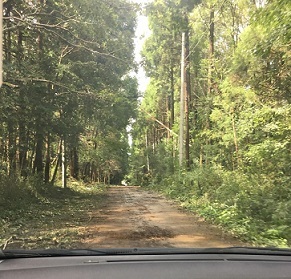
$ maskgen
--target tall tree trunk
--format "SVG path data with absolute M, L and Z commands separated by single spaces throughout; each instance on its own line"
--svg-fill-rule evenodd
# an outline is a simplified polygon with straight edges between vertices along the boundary
M 180 113 L 179 134 L 179 164 L 180 168 L 183 167 L 184 163 L 184 126 L 185 118 L 184 120 L 185 106 L 185 93 L 186 89 L 185 62 L 185 34 L 183 31 L 182 36 L 182 40 L 181 61 L 181 81 L 180 102 Z
M 23 58 L 23 32 L 20 30 L 18 30 L 18 44 L 17 57 L 18 65 L 21 66 Z
M 232 118 L 232 122 L 233 136 L 234 143 L 236 155 L 237 163 L 237 168 L 240 164 L 239 147 L 238 144 L 237 133 L 235 125 L 235 113 L 233 109 L 231 113 Z
M 185 75 L 186 79 L 185 102 L 185 154 L 186 168 L 190 170 L 190 135 L 189 116 L 189 104 L 191 100 L 190 99 L 191 94 L 190 93 L 191 88 L 190 81 L 190 61 L 189 40 L 189 33 L 188 22 L 188 18 L 186 18 L 187 24 L 187 29 L 185 33 L 185 65 L 186 71 Z
M 59 147 L 58 146 L 58 151 L 56 163 L 53 174 L 51 181 L 52 186 L 53 185 L 56 179 L 58 169 L 60 164 L 61 158 L 61 152 L 62 144 L 62 140 L 60 140 Z
M 165 117 L 167 129 L 166 131 L 167 133 L 167 138 L 168 140 L 171 138 L 170 125 L 171 127 L 170 118 L 169 116 L 171 112 L 171 108 L 170 104 L 171 100 L 170 101 L 170 97 L 167 93 L 166 98 L 166 112 Z
M 9 120 L 8 123 L 8 174 L 11 175 L 15 174 L 16 170 L 16 135 L 15 135 L 12 123 Z
M 70 151 L 70 174 L 73 178 L 78 179 L 79 175 L 79 163 L 78 152 L 77 147 L 72 147 Z
M 50 163 L 51 159 L 50 155 L 51 143 L 50 133 L 48 131 L 46 139 L 46 151 L 45 166 L 45 170 L 44 174 L 45 172 L 44 179 L 45 183 L 49 183 L 50 179 Z
M 210 18 L 209 37 L 209 55 L 208 81 L 208 97 L 210 97 L 213 89 L 213 78 L 214 60 L 214 9 L 215 8 L 211 7 L 210 14 Z
M 149 151 L 148 136 L 148 130 L 146 130 L 145 138 L 146 148 L 146 159 L 147 173 L 151 172 L 150 171 L 150 164 L 149 155 Z
M 174 78 L 174 68 L 173 61 L 171 61 L 170 80 L 170 123 L 169 127 L 172 132 L 174 124 L 175 118 L 175 97 Z M 172 144 L 171 149 L 172 157 L 171 164 L 170 168 L 172 173 L 174 173 L 174 164 L 175 156 L 174 139 L 172 133 L 171 134 L 172 141 L 171 146 Z
M 156 133 L 157 135 L 156 130 L 156 126 L 154 123 L 153 128 L 153 139 L 152 148 L 153 154 L 155 154 L 156 144 L 156 140 L 157 142 L 156 137 L 157 139 Z
M 66 170 L 67 166 L 66 157 L 66 143 L 64 138 L 62 141 L 62 149 L 61 156 L 62 172 L 62 186 L 63 188 L 67 188 L 67 179 Z
M 210 8 L 210 13 L 209 34 L 209 46 L 208 77 L 208 85 L 206 99 L 206 130 L 210 130 L 211 129 L 210 125 L 210 121 L 211 105 L 210 100 L 212 96 L 213 86 L 213 78 L 214 58 L 214 8 L 212 5 Z M 206 166 L 209 162 L 208 155 L 209 150 L 205 150 L 205 162 Z M 206 141 L 206 145 L 210 145 L 211 143 L 209 139 L 207 137 Z
M 28 144 L 27 135 L 25 121 L 25 111 L 26 107 L 25 104 L 25 100 L 23 88 L 20 88 L 19 93 L 19 110 L 18 123 L 19 127 L 18 138 L 19 139 L 18 146 L 18 152 L 19 156 L 18 167 L 20 172 L 20 176 L 27 177 L 28 173 L 27 172 L 27 164 L 28 166 L 27 157 Z M 17 55 L 17 59 L 18 65 L 20 69 L 21 70 L 23 58 L 23 33 L 21 29 L 18 30 Z
M 30 173 L 34 173 L 34 163 L 35 151 L 36 143 L 34 142 L 32 150 L 33 151 L 27 154 L 28 156 L 28 165 L 27 169 L 28 169 Z
M 175 104 L 174 97 L 175 99 L 174 95 L 175 91 L 174 86 L 174 67 L 175 66 L 171 65 L 170 74 L 170 100 L 169 104 L 170 108 L 170 122 L 169 129 L 172 130 L 174 123 L 175 112 L 174 105 Z
M 19 142 L 18 146 L 19 150 L 19 168 L 21 176 L 26 177 L 27 177 L 28 174 L 27 171 L 28 164 L 27 159 L 27 154 L 28 148 L 27 135 L 26 128 L 22 119 L 20 119 L 19 122 Z
M 4 34 L 4 43 L 5 57 L 8 63 L 12 62 L 11 61 L 11 53 L 12 49 L 11 36 L 11 28 L 10 30 L 11 24 L 9 19 L 7 22 L 7 30 Z M 9 17 L 12 9 L 12 1 L 7 1 L 7 3 L 5 3 L 5 17 Z
M 43 133 L 41 119 L 41 115 L 36 115 L 36 139 L 35 156 L 33 170 L 35 172 L 42 178 L 43 178 L 43 142 L 44 138 Z M 37 39 L 38 47 L 38 52 L 39 60 L 41 63 L 42 59 L 42 54 L 43 48 L 42 35 L 41 30 L 38 30 L 38 35 Z M 41 6 L 43 4 L 43 0 L 38 0 L 38 2 Z M 40 23 L 41 22 L 41 18 L 39 18 Z M 39 90 L 43 90 L 42 88 Z
M 5 153 L 5 157 L 7 168 L 7 174 L 11 175 L 13 171 L 14 152 L 13 139 L 13 126 L 11 122 L 11 119 L 7 119 L 7 138 L 5 146 L 6 151 Z M 11 31 L 10 26 L 11 28 L 11 23 L 8 19 L 7 24 L 7 31 L 4 32 L 4 51 L 6 63 L 9 64 L 12 62 L 12 46 Z M 7 1 L 4 6 L 5 16 L 5 17 L 9 17 L 12 9 L 12 1 Z
M 41 129 L 38 126 L 36 134 L 36 142 L 35 153 L 34 168 L 34 172 L 36 172 L 42 179 L 43 175 L 43 138 Z M 38 119 L 37 121 L 39 121 Z

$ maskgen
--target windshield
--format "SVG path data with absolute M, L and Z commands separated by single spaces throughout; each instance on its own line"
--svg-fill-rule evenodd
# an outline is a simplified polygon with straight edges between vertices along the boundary
M 290 92 L 291 2 L 287 0 L 134 0 L 3 0 L 3 82 L 0 92 L 0 246 L 1 250 L 22 249 L 80 249 L 152 247 L 161 248 L 236 247 L 274 247 L 287 248 L 291 246 L 291 96 Z

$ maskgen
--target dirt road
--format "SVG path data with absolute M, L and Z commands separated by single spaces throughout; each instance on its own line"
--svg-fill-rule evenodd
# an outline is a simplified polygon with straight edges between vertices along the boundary
M 180 207 L 175 202 L 171 201 L 156 193 L 147 191 L 138 187 L 120 186 L 109 187 L 106 204 L 97 211 L 90 212 L 90 219 L 84 230 L 82 243 L 84 247 L 222 247 L 243 245 L 242 243 L 213 226 L 208 224 L 196 215 L 187 212 Z

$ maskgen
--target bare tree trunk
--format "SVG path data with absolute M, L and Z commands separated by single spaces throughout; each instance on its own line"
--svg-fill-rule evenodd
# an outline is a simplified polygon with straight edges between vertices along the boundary
M 27 177 L 28 174 L 27 171 L 28 164 L 27 159 L 28 142 L 27 141 L 27 133 L 25 130 L 25 126 L 22 120 L 20 118 L 19 127 L 19 168 L 21 176 L 26 177 Z
M 211 129 L 210 124 L 210 120 L 211 106 L 210 101 L 209 101 L 212 94 L 213 88 L 213 78 L 214 58 L 214 10 L 213 6 L 211 6 L 210 11 L 210 17 L 209 38 L 209 52 L 208 73 L 208 85 L 206 103 L 207 101 L 206 108 L 206 129 L 209 130 Z M 205 155 L 205 162 L 206 166 L 209 163 L 208 160 L 209 155 L 208 154 L 209 151 L 206 150 Z M 210 145 L 210 140 L 206 138 L 206 145 Z
M 210 19 L 209 38 L 209 55 L 208 81 L 208 96 L 212 96 L 211 95 L 213 88 L 213 77 L 214 59 L 214 9 L 215 8 L 211 7 L 210 14 Z
M 79 161 L 77 147 L 73 147 L 70 152 L 70 174 L 73 178 L 78 179 L 79 175 Z
M 10 119 L 8 119 L 7 124 L 7 131 L 6 150 L 6 154 L 5 158 L 7 166 L 7 171 L 8 175 L 11 175 L 13 171 L 14 152 L 13 139 L 13 124 L 12 124 Z M 11 28 L 10 30 L 11 23 L 9 20 L 7 23 L 7 30 L 4 34 L 4 44 L 5 58 L 8 64 L 10 64 L 12 59 L 12 55 L 11 53 L 12 49 Z M 13 2 L 9 1 L 5 3 L 5 17 L 9 17 L 12 9 L 12 3 Z
M 171 65 L 170 76 L 170 100 L 169 104 L 170 108 L 170 122 L 169 129 L 172 130 L 174 123 L 175 112 L 174 107 L 175 102 L 174 99 L 174 91 L 175 93 L 174 86 L 174 72 L 173 65 Z
M 45 183 L 48 183 L 50 179 L 50 149 L 51 148 L 50 145 L 50 134 L 48 131 L 47 135 L 46 144 L 46 151 L 45 168 L 45 175 L 44 179 Z
M 51 181 L 52 186 L 53 185 L 55 181 L 57 174 L 58 168 L 60 164 L 61 152 L 62 140 L 60 140 L 59 147 L 58 146 L 58 151 L 57 151 L 58 153 L 55 167 Z
M 233 135 L 234 143 L 236 154 L 237 162 L 237 166 L 241 165 L 240 164 L 239 148 L 238 145 L 237 134 L 235 125 L 234 110 L 232 112 L 232 121 Z
M 33 145 L 34 145 L 32 149 L 32 153 L 31 151 L 28 155 L 28 170 L 31 172 L 29 173 L 34 173 L 34 165 L 35 149 L 36 144 L 34 141 Z
M 34 165 L 34 172 L 36 171 L 42 179 L 43 175 L 43 141 L 42 132 L 41 132 L 39 127 L 37 127 L 36 138 L 35 156 Z
M 184 120 L 185 106 L 185 93 L 186 89 L 185 74 L 185 33 L 182 33 L 182 44 L 181 63 L 181 83 L 180 102 L 180 114 L 179 133 L 179 166 L 182 167 L 184 163 L 184 126 L 185 118 Z
M 191 88 L 190 81 L 190 62 L 189 41 L 189 31 L 187 26 L 187 29 L 185 33 L 185 71 L 186 71 L 185 75 L 186 79 L 185 102 L 185 154 L 186 168 L 190 170 L 190 135 L 189 116 L 189 110 L 190 96 L 191 96 L 190 92 Z M 187 19 L 187 25 L 188 23 L 188 17 Z
M 170 97 L 167 93 L 166 98 L 166 109 L 165 118 L 167 129 L 166 128 L 167 134 L 167 139 L 169 140 L 171 137 L 170 127 L 171 125 L 170 121 L 170 117 L 169 117 L 171 109 L 170 106 Z
M 156 142 L 156 127 L 154 123 L 153 130 L 153 139 L 152 148 L 153 154 L 155 154 Z
M 62 142 L 62 150 L 61 155 L 62 171 L 62 186 L 63 188 L 67 188 L 67 182 L 66 169 L 67 165 L 66 158 L 66 146 L 65 139 L 63 139 Z
M 151 172 L 150 171 L 150 164 L 149 155 L 148 150 L 149 152 L 148 145 L 148 132 L 147 130 L 145 135 L 146 149 L 146 153 L 147 151 L 146 155 L 146 159 L 147 173 Z
M 10 175 L 15 174 L 16 170 L 16 135 L 15 135 L 12 123 L 9 120 L 8 123 L 8 174 Z
M 43 143 L 44 137 L 42 127 L 41 119 L 41 115 L 37 115 L 36 124 L 36 144 L 35 153 L 34 168 L 34 172 L 36 171 L 38 175 L 42 178 L 43 178 Z M 43 37 L 41 31 L 42 30 L 38 30 L 38 36 L 37 40 L 38 44 L 38 54 L 40 62 L 42 60 L 43 44 Z M 43 5 L 44 1 L 42 0 L 38 0 L 39 4 Z M 40 21 L 41 23 L 41 19 L 40 17 Z
M 8 21 L 7 24 L 7 28 L 8 30 L 4 33 L 4 37 L 5 41 L 4 40 L 5 52 L 5 57 L 8 62 L 11 62 L 11 46 L 12 48 L 11 39 L 11 31 L 10 27 L 11 27 L 10 21 Z M 12 9 L 12 5 L 11 1 L 8 1 L 6 4 L 6 10 L 5 17 L 9 17 Z

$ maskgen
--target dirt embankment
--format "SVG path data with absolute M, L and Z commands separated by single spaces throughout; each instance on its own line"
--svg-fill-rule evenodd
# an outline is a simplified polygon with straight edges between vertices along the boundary
M 107 195 L 107 201 L 100 209 L 89 213 L 89 219 L 81 228 L 83 237 L 82 244 L 85 248 L 108 247 L 215 247 L 242 246 L 243 244 L 231 236 L 226 234 L 216 227 L 208 224 L 202 219 L 195 215 L 185 211 L 175 203 L 154 192 L 146 191 L 138 187 L 120 186 L 109 187 Z

